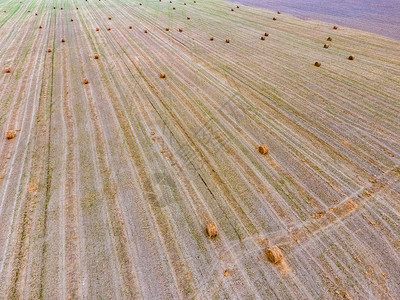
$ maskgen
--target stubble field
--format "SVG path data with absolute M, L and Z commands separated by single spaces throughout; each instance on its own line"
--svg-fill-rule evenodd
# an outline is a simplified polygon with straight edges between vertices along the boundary
M 233 299 L 397 299 L 400 295 L 400 100 L 400 42 L 376 35 L 317 21 L 304 21 L 286 14 L 242 6 L 219 0 L 172 0 L 123 1 L 119 0 L 0 1 L 0 299 L 134 299 L 210 298 Z M 264 250 L 275 245 L 281 249 L 284 259 L 276 264 L 267 261 Z M 207 222 L 215 222 L 219 236 L 210 239 L 205 230 Z M 269 155 L 261 155 L 257 149 L 260 144 L 268 145 Z M 6 130 L 14 130 L 17 135 L 11 139 L 6 138 Z

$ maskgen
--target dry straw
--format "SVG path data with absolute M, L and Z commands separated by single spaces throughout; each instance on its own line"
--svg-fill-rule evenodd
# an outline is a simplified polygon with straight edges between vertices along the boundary
M 12 130 L 7 130 L 6 133 L 6 138 L 8 139 L 12 139 L 16 137 L 16 131 Z
M 269 153 L 269 149 L 267 145 L 263 144 L 259 146 L 258 149 L 259 153 L 263 154 L 264 155 L 268 154 Z
M 283 255 L 280 249 L 276 246 L 273 246 L 269 248 L 265 251 L 267 257 L 269 261 L 275 264 L 278 263 L 283 260 Z
M 216 224 L 214 222 L 210 222 L 206 224 L 206 231 L 209 237 L 212 238 L 217 236 L 218 234 L 218 230 Z

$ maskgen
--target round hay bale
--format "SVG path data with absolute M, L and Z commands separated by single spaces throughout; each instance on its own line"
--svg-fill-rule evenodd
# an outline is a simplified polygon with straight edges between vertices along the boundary
M 62 38 L 61 41 L 63 44 L 65 41 L 65 39 Z
M 179 28 L 178 30 L 179 32 L 183 32 L 183 29 Z
M 42 29 L 42 26 L 40 24 L 39 29 Z
M 209 237 L 212 238 L 217 236 L 218 234 L 218 230 L 216 224 L 214 222 L 210 222 L 206 224 L 206 231 Z
M 333 38 L 329 37 L 328 36 L 327 41 L 332 41 L 332 39 Z
M 162 79 L 166 78 L 166 74 L 164 73 L 160 73 L 160 78 L 164 78 Z
M 147 33 L 149 31 L 145 30 L 144 29 L 144 33 Z
M 264 155 L 268 154 L 269 153 L 269 149 L 267 145 L 263 144 L 259 146 L 258 149 L 259 153 L 263 154 Z
M 230 43 L 230 40 L 228 39 L 226 39 L 226 43 Z
M 264 36 L 268 37 L 269 35 L 269 33 L 265 33 Z
M 313 64 L 317 67 L 320 67 L 321 66 L 321 62 L 315 62 L 315 64 Z
M 337 26 L 333 26 L 333 29 L 336 30 L 339 28 Z
M 96 31 L 99 31 L 99 28 L 97 26 Z
M 109 17 L 108 16 L 108 20 L 111 20 L 113 18 Z
M 170 31 L 169 30 L 168 26 L 167 28 L 165 28 L 166 31 Z
M 76 10 L 78 10 L 78 7 L 76 7 Z
M 98 54 L 94 54 L 94 59 L 98 59 L 99 57 L 99 55 Z
M 273 19 L 275 22 L 277 20 L 274 16 Z
M 186 3 L 183 4 L 186 5 Z
M 83 84 L 88 84 L 89 82 L 87 78 L 83 78 Z
M 174 10 L 177 8 L 173 7 L 173 11 Z
M 261 36 L 261 40 L 265 40 L 265 36 Z
M 70 21 L 73 22 L 73 19 L 71 17 Z
M 35 17 L 36 16 L 39 14 L 35 13 Z
M 356 58 L 352 55 L 347 58 L 350 60 L 354 60 Z
M 327 48 L 325 49 L 329 48 L 329 45 L 328 44 L 324 44 L 323 48 Z
M 63 8 L 59 8 L 62 10 L 63 10 Z
M 106 29 L 109 31 L 111 31 L 111 28 L 109 27 Z
M 196 3 L 196 1 L 193 2 Z
M 47 50 L 48 53 L 52 52 L 52 50 L 53 49 L 49 48 Z
M 281 12 L 279 11 L 277 11 L 277 14 L 281 14 Z
M 232 11 L 234 11 L 233 7 L 231 10 Z
M 187 17 L 187 20 L 190 20 L 190 17 Z
M 56 9 L 55 5 L 53 8 L 54 9 Z
M 129 25 L 129 29 L 132 29 L 134 27 L 130 26 Z
M 16 131 L 14 130 L 7 130 L 6 133 L 6 138 L 8 139 L 12 139 L 16 137 Z
M 212 37 L 210 37 L 210 41 L 213 41 L 215 39 Z
M 11 71 L 12 70 L 8 67 L 5 68 L 5 73 L 10 73 Z
M 237 9 L 239 9 L 239 6 L 236 6 Z
M 265 252 L 267 257 L 269 261 L 275 264 L 279 263 L 283 259 L 283 255 L 280 249 L 276 246 L 271 246 L 273 247 L 267 248 Z

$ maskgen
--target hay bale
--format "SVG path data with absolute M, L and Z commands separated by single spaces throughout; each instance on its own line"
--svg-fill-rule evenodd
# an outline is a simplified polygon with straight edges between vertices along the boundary
M 63 44 L 65 41 L 65 39 L 62 38 L 61 41 Z
M 268 154 L 269 153 L 269 149 L 267 145 L 263 144 L 259 146 L 258 149 L 259 153 L 263 154 L 264 155 Z
M 354 60 L 356 58 L 352 55 L 347 58 L 350 60 Z
M 329 45 L 328 44 L 324 44 L 323 48 L 327 48 L 325 49 L 329 48 Z
M 78 10 L 78 7 L 76 7 L 76 10 Z
M 281 12 L 279 11 L 277 11 L 277 14 L 281 14 Z
M 231 10 L 232 11 L 234 11 L 233 7 Z
M 144 30 L 144 33 L 147 33 L 147 30 Z
M 37 13 L 35 13 L 35 16 L 37 16 Z
M 96 31 L 99 31 L 99 28 L 97 26 Z
M 129 25 L 129 29 L 132 29 L 134 27 L 130 26 Z
M 216 224 L 214 222 L 210 222 L 206 224 L 206 229 L 207 233 L 210 238 L 216 237 L 218 234 L 218 230 Z
M 274 16 L 273 19 L 275 22 L 277 20 Z
M 187 17 L 187 20 L 190 20 L 190 17 Z
M 230 40 L 228 39 L 226 39 L 226 43 L 230 43 Z
M 183 32 L 183 29 L 179 28 L 178 30 L 179 32 Z
M 165 28 L 166 31 L 170 31 L 169 30 L 168 26 L 167 28 Z
M 212 37 L 210 37 L 210 41 L 213 41 L 215 39 Z
M 313 64 L 317 67 L 320 67 L 321 66 L 321 62 L 315 62 L 315 64 Z
M 265 252 L 267 257 L 269 261 L 275 264 L 279 263 L 283 259 L 283 255 L 280 249 L 276 246 L 271 246 L 273 247 L 267 248 Z
M 83 78 L 83 84 L 88 84 L 89 82 L 87 78 Z
M 98 59 L 99 57 L 99 55 L 98 54 L 94 54 L 94 59 Z
M 42 26 L 40 24 L 39 29 L 42 29 Z
M 73 19 L 71 17 L 70 21 L 73 22 Z
M 111 17 L 109 17 L 108 20 L 111 20 Z
M 268 37 L 269 35 L 269 33 L 265 33 L 264 36 Z
M 10 73 L 11 71 L 11 69 L 7 67 L 5 69 L 5 73 Z
M 111 31 L 111 28 L 109 27 L 106 29 L 109 31 Z
M 164 78 L 162 79 L 166 78 L 166 74 L 164 73 L 160 73 L 160 78 Z
M 239 9 L 239 6 L 236 6 L 237 9 Z
M 339 28 L 337 26 L 333 26 L 333 29 L 336 30 Z
M 6 133 L 6 138 L 8 139 L 12 139 L 16 137 L 16 131 L 14 130 L 7 130 Z
M 333 38 L 329 37 L 328 36 L 327 41 L 332 41 L 332 39 Z
M 63 10 L 63 8 L 59 8 L 62 10 Z
M 265 40 L 265 36 L 261 36 L 261 40 Z
M 173 7 L 173 11 L 174 10 L 177 8 Z
M 49 48 L 47 50 L 48 53 L 52 52 L 52 50 L 53 49 Z

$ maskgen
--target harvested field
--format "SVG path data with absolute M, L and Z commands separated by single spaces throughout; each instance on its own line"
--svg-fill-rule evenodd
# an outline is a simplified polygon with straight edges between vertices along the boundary
M 0 48 L 0 127 L 3 133 L 0 144 L 0 299 L 7 299 L 303 299 L 400 299 L 400 61 L 400 42 L 374 34 L 322 22 L 302 20 L 286 14 L 242 5 L 232 13 L 233 3 L 219 0 L 173 1 L 146 0 L 138 1 L 26 0 L 22 2 L 0 0 Z M 7 139 L 7 130 L 15 131 L 15 138 Z M 322 47 L 330 36 L 329 50 Z

